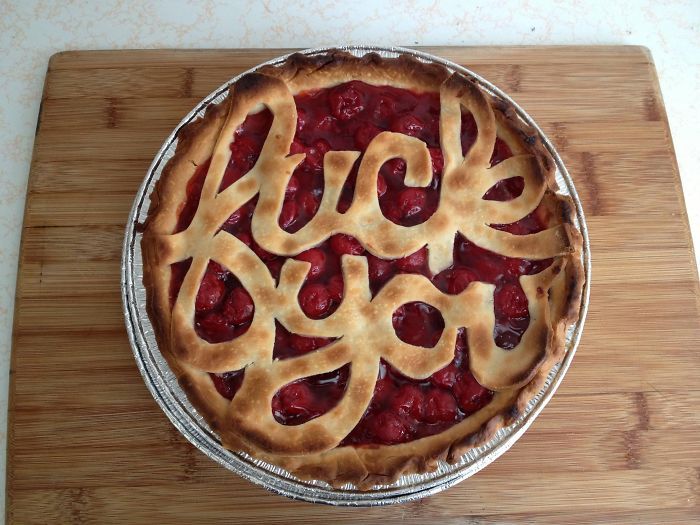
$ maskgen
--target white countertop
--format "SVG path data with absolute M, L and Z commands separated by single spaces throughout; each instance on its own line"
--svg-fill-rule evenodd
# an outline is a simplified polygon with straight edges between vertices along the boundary
M 5 477 L 7 391 L 16 271 L 27 182 L 37 116 L 48 59 L 54 53 L 70 49 L 288 47 L 312 47 L 337 44 L 430 45 L 632 44 L 648 46 L 654 57 L 669 118 L 695 244 L 700 244 L 700 149 L 696 147 L 697 117 L 700 111 L 696 93 L 700 92 L 700 4 L 697 0 L 677 1 L 501 1 L 496 4 L 459 0 L 435 2 L 429 1 L 392 2 L 370 1 L 287 2 L 149 1 L 24 1 L 0 0 L 0 211 L 0 480 Z M 4 516 L 4 489 L 0 493 L 0 516 Z

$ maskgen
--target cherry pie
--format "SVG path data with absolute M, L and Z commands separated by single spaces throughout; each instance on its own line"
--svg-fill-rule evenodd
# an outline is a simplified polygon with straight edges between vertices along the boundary
M 431 471 L 439 459 L 453 461 L 515 419 L 563 352 L 566 328 L 577 319 L 583 276 L 580 264 L 581 237 L 573 224 L 573 206 L 569 198 L 556 193 L 553 164 L 535 132 L 520 122 L 511 108 L 482 91 L 468 78 L 406 56 L 388 60 L 372 53 L 359 58 L 339 51 L 317 56 L 293 55 L 281 65 L 265 67 L 234 82 L 224 102 L 208 107 L 204 116 L 180 130 L 176 153 L 166 167 L 154 191 L 142 243 L 149 312 L 160 347 L 190 399 L 220 437 L 223 445 L 285 468 L 302 478 L 323 479 L 336 486 L 350 481 L 364 488 L 404 474 Z

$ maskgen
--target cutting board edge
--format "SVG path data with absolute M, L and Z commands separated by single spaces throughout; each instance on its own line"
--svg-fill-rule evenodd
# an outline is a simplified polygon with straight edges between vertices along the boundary
M 163 55 L 175 53 L 194 58 L 198 55 L 213 53 L 242 55 L 254 53 L 263 53 L 271 57 L 280 56 L 306 49 L 312 49 L 316 47 L 274 47 L 270 48 L 260 47 L 247 47 L 243 48 L 193 48 L 189 49 L 173 48 L 135 49 L 102 50 L 98 49 L 68 49 L 56 52 L 48 58 L 48 70 L 63 69 L 67 62 L 73 66 L 65 69 L 74 69 L 76 57 L 83 59 L 101 59 L 126 53 L 136 53 L 146 55 Z M 499 53 L 506 54 L 514 51 L 543 50 L 549 50 L 557 52 L 583 50 L 604 54 L 613 49 L 624 53 L 635 54 L 640 52 L 652 63 L 652 52 L 647 46 L 628 44 L 568 45 L 564 44 L 556 45 L 505 45 L 485 46 L 475 45 L 471 46 L 415 45 L 405 45 L 397 44 L 397 47 L 415 50 L 439 56 L 439 50 L 466 50 L 477 53 L 481 56 L 489 55 L 493 61 L 492 53 Z M 169 64 L 164 67 L 173 67 Z M 174 63 L 180 61 L 173 59 Z M 341 43 L 336 47 L 342 47 Z
M 37 145 L 36 139 L 40 129 L 44 111 L 43 102 L 47 93 L 50 68 L 47 64 L 35 130 L 27 186 L 25 194 L 25 203 L 23 211 L 22 226 L 18 256 L 14 299 L 11 344 L 8 377 L 8 393 L 7 416 L 5 460 L 5 522 L 10 524 L 11 506 L 10 493 L 13 480 L 14 463 L 11 457 L 14 447 L 14 427 L 16 386 L 15 381 L 15 373 L 17 357 L 16 346 L 16 340 L 18 336 L 18 320 L 21 301 L 22 283 L 21 279 L 22 271 L 22 256 L 25 246 L 25 234 L 29 205 L 29 197 L 33 178 L 35 157 Z
M 671 166 L 674 173 L 676 190 L 682 215 L 683 215 L 684 233 L 687 239 L 692 266 L 695 279 L 695 293 L 700 309 L 700 270 L 696 262 L 697 261 L 685 198 L 681 176 L 667 112 L 653 55 L 650 49 L 645 46 L 637 46 L 646 54 L 649 61 L 649 68 L 652 86 L 655 94 L 660 102 L 659 106 L 660 116 L 666 130 L 667 145 L 671 159 Z

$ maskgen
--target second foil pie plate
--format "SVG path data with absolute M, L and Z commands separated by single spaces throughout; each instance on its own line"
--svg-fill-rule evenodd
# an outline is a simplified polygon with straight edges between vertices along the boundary
M 146 384 L 157 403 L 181 433 L 204 454 L 244 478 L 280 495 L 311 502 L 350 506 L 371 506 L 407 502 L 440 492 L 478 472 L 508 450 L 526 430 L 554 394 L 570 365 L 581 336 L 589 300 L 590 264 L 589 240 L 584 215 L 573 182 L 554 147 L 528 114 L 498 88 L 464 67 L 432 55 L 405 48 L 362 46 L 334 46 L 301 51 L 309 56 L 333 49 L 340 49 L 359 56 L 373 51 L 384 57 L 395 57 L 401 54 L 410 55 L 424 62 L 440 64 L 452 72 L 458 72 L 472 79 L 483 89 L 514 108 L 519 118 L 536 130 L 556 165 L 556 177 L 561 193 L 572 197 L 576 210 L 576 225 L 583 237 L 582 261 L 585 277 L 579 320 L 567 331 L 567 344 L 562 361 L 551 369 L 544 385 L 513 424 L 498 431 L 491 440 L 482 446 L 471 449 L 454 464 L 439 462 L 437 469 L 430 473 L 405 475 L 392 484 L 374 486 L 369 490 L 360 490 L 350 484 L 337 489 L 322 481 L 302 481 L 279 467 L 257 460 L 246 454 L 225 449 L 201 415 L 194 409 L 158 348 L 152 326 L 146 310 L 146 291 L 143 285 L 143 271 L 139 227 L 145 221 L 150 203 L 149 197 L 167 162 L 175 153 L 180 129 L 203 114 L 208 106 L 222 101 L 226 97 L 229 85 L 245 74 L 255 71 L 264 65 L 275 65 L 285 61 L 287 54 L 259 65 L 233 78 L 209 95 L 189 113 L 171 133 L 156 156 L 137 194 L 127 223 L 122 258 L 122 298 L 129 339 L 139 368 Z

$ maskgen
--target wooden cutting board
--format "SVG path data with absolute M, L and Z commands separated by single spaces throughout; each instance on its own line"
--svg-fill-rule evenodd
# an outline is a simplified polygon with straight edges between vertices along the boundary
M 30 176 L 18 281 L 12 362 L 8 464 L 8 521 L 12 523 L 104 523 L 289 522 L 440 523 L 661 523 L 700 520 L 700 389 L 698 385 L 700 324 L 698 280 L 675 157 L 654 66 L 647 49 L 636 47 L 512 47 L 508 48 L 431 48 L 426 50 L 468 66 L 511 94 L 537 121 L 559 149 L 582 197 L 592 241 L 593 279 L 590 312 L 580 349 L 560 390 L 524 437 L 502 459 L 445 493 L 407 505 L 357 510 L 306 504 L 275 496 L 223 469 L 191 446 L 172 426 L 150 396 L 135 365 L 123 322 L 119 281 L 123 231 L 133 197 L 161 143 L 179 121 L 199 100 L 228 78 L 284 50 L 67 52 L 53 56 L 49 63 Z

